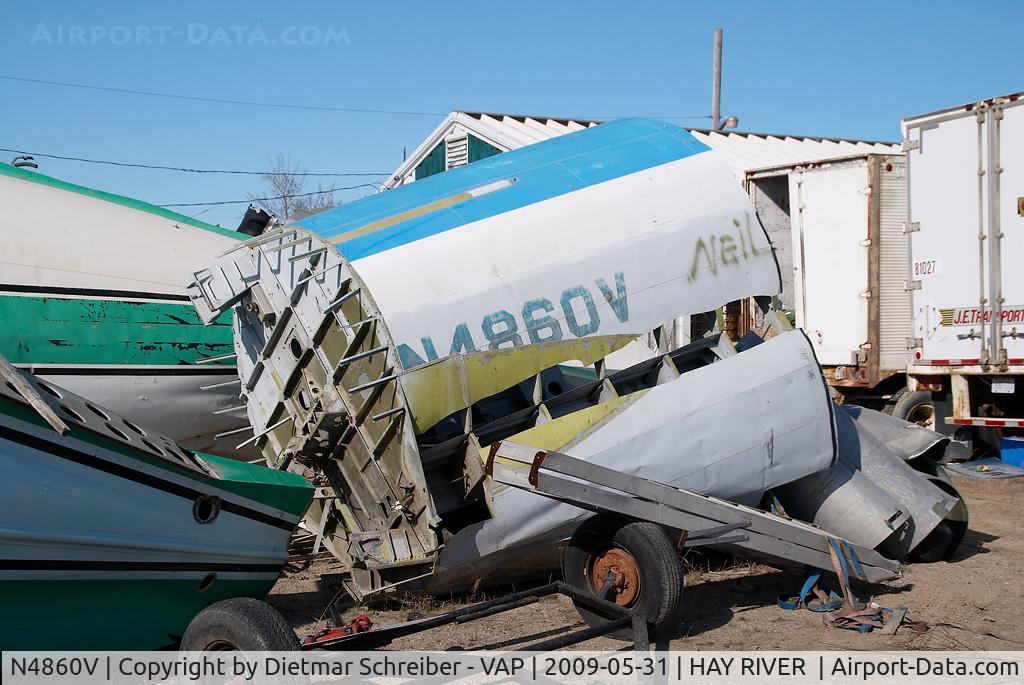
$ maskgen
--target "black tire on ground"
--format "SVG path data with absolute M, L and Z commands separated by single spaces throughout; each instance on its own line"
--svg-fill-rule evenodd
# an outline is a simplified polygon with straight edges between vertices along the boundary
M 969 514 L 966 503 L 949 479 L 945 469 L 939 467 L 937 476 L 928 476 L 929 481 L 937 487 L 957 499 L 957 503 L 942 522 L 910 552 L 910 560 L 917 562 L 934 563 L 942 560 L 949 561 L 954 558 L 969 526 Z
M 294 651 L 299 649 L 298 638 L 280 612 L 265 602 L 247 597 L 240 597 L 225 600 L 212 604 L 194 617 L 185 632 L 180 647 L 181 651 L 220 651 L 231 650 L 254 651 Z
M 892 416 L 935 430 L 935 404 L 931 392 L 924 391 L 901 393 L 891 412 Z
M 651 633 L 675 626 L 682 605 L 683 573 L 678 551 L 670 541 L 663 528 L 655 524 L 599 515 L 586 520 L 574 533 L 565 551 L 563 571 L 566 582 L 591 594 L 597 594 L 603 580 L 594 577 L 595 565 L 610 558 L 624 560 L 627 564 L 636 563 L 630 574 L 636 578 L 638 587 L 626 587 L 612 590 L 606 598 L 634 610 L 635 614 L 645 616 Z M 587 623 L 594 626 L 609 623 L 609 617 L 594 612 L 576 603 L 576 608 Z M 632 629 L 625 628 L 609 634 L 613 638 L 632 640 Z
M 908 557 L 910 561 L 920 563 L 935 563 L 951 557 L 956 550 L 963 535 L 962 526 L 954 522 L 943 520 L 911 551 Z

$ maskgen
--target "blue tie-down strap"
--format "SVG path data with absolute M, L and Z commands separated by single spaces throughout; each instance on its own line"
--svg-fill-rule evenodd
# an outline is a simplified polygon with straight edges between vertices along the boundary
M 824 618 L 825 624 L 833 627 L 857 631 L 862 634 L 870 633 L 877 628 L 882 629 L 894 617 L 898 623 L 902 623 L 906 609 L 901 607 L 901 613 L 895 615 L 892 609 L 882 607 L 872 602 L 868 604 L 861 603 L 845 607 L 840 610 L 828 613 Z M 892 633 L 898 625 L 893 627 Z
M 849 568 L 839 540 L 832 538 L 828 538 L 828 543 L 830 547 L 830 553 L 842 594 L 847 599 L 848 603 L 852 604 L 856 602 L 849 585 Z
M 798 595 L 794 597 L 779 597 L 777 601 L 779 607 L 785 610 L 796 610 L 801 608 L 820 613 L 834 611 L 842 606 L 843 602 L 842 598 L 832 590 L 827 594 L 817 586 L 823 573 L 816 571 L 808 575 Z
M 779 596 L 778 602 L 779 607 L 785 610 L 795 610 L 801 608 L 804 603 L 804 598 L 811 594 L 814 587 L 820 579 L 822 575 L 820 571 L 809 573 L 799 593 L 796 597 L 787 597 Z
M 887 608 L 872 602 L 851 607 L 845 607 L 838 611 L 826 614 L 823 618 L 825 624 L 833 627 L 857 631 L 861 633 L 870 633 L 877 629 L 883 635 L 895 635 L 900 628 L 905 626 L 910 628 L 913 632 L 919 635 L 929 631 L 929 624 L 909 614 L 907 607 Z
M 918 634 L 928 631 L 928 624 L 910 616 L 905 606 L 894 609 L 883 607 L 874 602 L 863 601 L 853 596 L 850 581 L 851 569 L 854 576 L 863 579 L 863 570 L 854 549 L 848 542 L 840 538 L 828 538 L 830 557 L 840 585 L 842 596 L 833 591 L 826 594 L 819 586 L 822 576 L 822 571 L 813 571 L 806 578 L 798 596 L 778 599 L 779 607 L 786 610 L 806 609 L 824 614 L 823 619 L 825 625 L 866 634 L 880 628 L 882 635 L 893 635 L 902 625 L 908 625 Z
M 863 568 L 852 545 L 842 538 L 840 541 L 840 548 L 845 554 L 844 556 L 848 559 L 854 576 L 861 580 L 865 580 L 866 578 Z

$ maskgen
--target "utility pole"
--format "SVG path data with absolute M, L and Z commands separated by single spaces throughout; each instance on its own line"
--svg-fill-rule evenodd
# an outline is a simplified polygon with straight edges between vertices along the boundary
M 712 88 L 712 110 L 711 117 L 713 130 L 718 130 L 720 126 L 721 71 L 722 67 L 722 51 L 723 33 L 721 28 L 715 28 L 714 33 L 713 81 Z

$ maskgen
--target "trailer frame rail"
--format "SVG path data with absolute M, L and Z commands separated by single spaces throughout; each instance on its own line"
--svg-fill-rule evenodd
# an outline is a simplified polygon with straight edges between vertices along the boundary
M 717 498 L 673 487 L 556 452 L 505 441 L 494 443 L 487 448 L 485 471 L 495 482 L 527 491 L 598 513 L 609 513 L 651 522 L 683 532 L 681 547 L 714 544 L 735 546 L 744 553 L 780 561 L 787 566 L 799 565 L 830 571 L 836 567 L 832 556 L 838 549 L 853 576 L 865 582 L 874 583 L 900 576 L 899 563 L 884 557 L 871 549 L 849 543 L 816 526 Z

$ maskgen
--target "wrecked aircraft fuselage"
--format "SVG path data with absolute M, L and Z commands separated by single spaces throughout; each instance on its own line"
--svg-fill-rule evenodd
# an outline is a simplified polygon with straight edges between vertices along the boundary
M 454 354 L 603 335 L 643 335 L 680 316 L 712 310 L 734 299 L 778 293 L 782 287 L 777 263 L 752 205 L 723 159 L 687 131 L 654 119 L 620 120 L 498 155 L 302 219 L 299 224 L 334 244 L 362 276 L 387 322 L 403 368 L 407 369 Z M 622 352 L 609 365 L 621 369 L 640 359 Z
M 824 379 L 805 335 L 791 330 L 739 353 L 724 336 L 712 336 L 617 372 L 596 370 L 594 379 L 571 381 L 557 367 L 563 362 L 597 363 L 630 341 L 630 336 L 597 337 L 455 356 L 403 372 L 395 367 L 397 353 L 367 286 L 339 252 L 302 230 L 287 230 L 239 250 L 233 260 L 199 273 L 189 292 L 204 320 L 234 306 L 242 392 L 255 431 L 254 440 L 272 466 L 304 472 L 319 488 L 306 523 L 350 571 L 352 595 L 359 597 L 398 587 L 436 592 L 527 573 L 531 562 L 544 565 L 544 554 L 509 567 L 501 561 L 529 557 L 530 548 L 551 547 L 594 509 L 585 496 L 545 497 L 518 487 L 497 486 L 485 473 L 499 443 L 542 453 L 557 452 L 639 483 L 656 482 L 701 501 L 701 492 L 755 505 L 765 491 L 830 467 L 837 457 L 832 405 Z M 781 565 L 828 564 L 827 533 L 721 501 L 717 507 L 733 507 L 737 526 L 750 526 L 752 517 L 773 518 L 784 531 L 764 534 L 757 520 L 743 544 Z M 856 548 L 865 581 L 891 577 L 899 566 L 866 548 Z
M 741 506 L 758 504 L 764 493 L 839 466 L 835 413 L 820 367 L 805 337 L 771 312 L 779 326 L 775 338 L 737 347 L 720 334 L 658 351 L 638 343 L 645 335 L 663 341 L 662 325 L 675 317 L 707 311 L 739 297 L 772 295 L 779 290 L 778 267 L 752 209 L 723 163 L 683 131 L 654 121 L 614 123 L 526 148 L 329 212 L 314 221 L 337 223 L 330 240 L 296 227 L 281 228 L 238 247 L 229 260 L 196 273 L 188 294 L 205 322 L 233 308 L 239 376 L 254 441 L 271 466 L 302 472 L 318 487 L 306 524 L 348 570 L 350 594 L 360 597 L 399 587 L 434 592 L 523 575 L 551 563 L 549 551 L 591 512 L 616 512 L 679 530 L 743 529 L 731 546 L 781 566 L 829 568 L 831 552 L 851 557 L 862 580 L 881 581 L 898 573 L 898 564 L 863 545 L 836 538 L 829 531 Z M 539 473 L 547 455 L 623 485 L 625 498 L 572 473 L 550 482 L 562 490 L 544 491 Z M 492 476 L 495 460 L 535 449 L 533 460 L 500 463 L 503 477 Z M 633 362 L 614 372 L 608 362 L 630 346 Z M 650 509 L 654 492 L 677 503 L 662 513 Z M 452 336 L 451 355 L 437 355 L 438 342 Z M 480 320 L 486 343 L 476 337 L 468 322 Z

